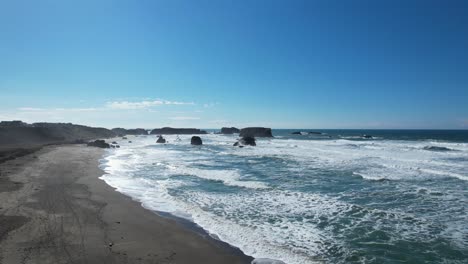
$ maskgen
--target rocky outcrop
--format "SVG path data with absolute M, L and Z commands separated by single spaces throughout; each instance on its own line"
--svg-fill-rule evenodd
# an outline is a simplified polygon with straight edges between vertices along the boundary
M 191 139 L 191 145 L 202 145 L 203 143 L 202 144 L 202 139 L 198 136 L 193 136 Z
M 178 128 L 162 127 L 164 128 L 157 129 L 153 129 L 150 133 L 150 134 L 163 135 L 167 135 L 186 134 L 190 135 L 197 134 L 207 134 L 207 132 L 199 129 L 191 128 Z
M 240 132 L 239 136 L 242 137 L 273 137 L 271 128 L 257 127 L 247 127 L 249 128 L 244 128 L 240 130 Z
M 238 133 L 241 131 L 237 128 L 233 127 L 228 128 L 230 127 L 222 127 L 221 130 L 221 134 L 231 134 Z
M 164 137 L 160 136 L 158 136 L 158 138 L 156 142 L 157 143 L 166 143 L 166 139 Z
M 361 138 L 368 139 L 372 139 L 373 137 L 373 136 L 365 134 L 361 136 L 363 137 Z
M 104 140 L 96 140 L 92 142 L 90 142 L 86 145 L 89 146 L 103 148 L 110 148 L 110 144 L 106 143 Z
M 233 146 L 237 146 L 241 147 L 246 146 L 256 146 L 256 141 L 254 137 L 242 137 L 239 141 L 233 144 Z

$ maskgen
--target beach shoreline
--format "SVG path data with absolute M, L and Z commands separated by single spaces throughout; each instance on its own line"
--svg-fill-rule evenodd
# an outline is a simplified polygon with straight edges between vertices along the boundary
M 78 145 L 60 145 L 58 146 L 47 146 L 33 153 L 0 163 L 0 258 L 0 264 L 19 263 L 246 263 L 250 263 L 252 258 L 243 254 L 241 251 L 213 238 L 199 228 L 169 215 L 159 214 L 144 208 L 140 203 L 117 191 L 99 178 L 105 173 L 98 167 L 105 150 Z

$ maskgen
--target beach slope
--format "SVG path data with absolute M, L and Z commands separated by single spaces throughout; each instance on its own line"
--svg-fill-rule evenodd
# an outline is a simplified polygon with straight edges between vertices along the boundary
M 140 206 L 140 204 L 117 192 L 98 178 L 104 173 L 98 166 L 98 161 L 102 156 L 104 150 L 80 145 L 47 146 L 37 152 L 12 160 L 0 164 L 0 264 L 25 263 L 249 263 L 251 258 L 181 224 L 173 219 L 162 217 Z

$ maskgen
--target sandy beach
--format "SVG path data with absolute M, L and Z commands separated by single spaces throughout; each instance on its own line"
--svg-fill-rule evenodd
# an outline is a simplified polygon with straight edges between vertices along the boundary
M 232 248 L 201 233 L 174 219 L 163 217 L 142 207 L 139 203 L 117 192 L 99 178 L 104 172 L 97 166 L 105 150 L 81 145 L 46 146 L 38 151 L 0 164 L 0 263 L 5 264 L 30 263 L 250 263 L 251 258 Z

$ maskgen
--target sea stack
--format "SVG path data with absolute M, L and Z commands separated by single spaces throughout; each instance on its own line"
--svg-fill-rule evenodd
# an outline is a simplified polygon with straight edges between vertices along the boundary
M 240 130 L 240 132 L 239 136 L 242 137 L 273 137 L 271 128 L 257 127 L 248 127 Z
M 241 147 L 248 146 L 256 146 L 256 142 L 254 137 L 244 137 L 240 139 L 239 140 L 239 141 L 233 144 L 233 146 L 237 146 Z
M 158 138 L 156 142 L 157 143 L 166 143 L 166 141 L 161 135 L 159 136 L 158 137 Z
M 222 127 L 221 130 L 221 134 L 231 134 L 238 133 L 241 131 L 237 128 L 233 127 L 228 128 L 230 127 Z
M 202 139 L 198 136 L 193 136 L 191 139 L 191 145 L 202 145 L 203 143 L 202 144 Z

